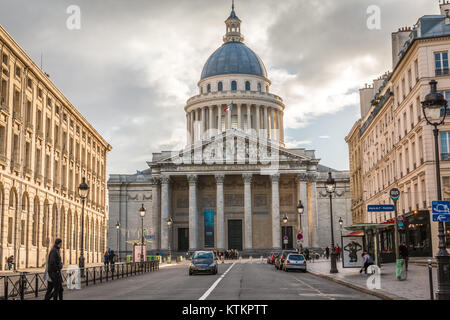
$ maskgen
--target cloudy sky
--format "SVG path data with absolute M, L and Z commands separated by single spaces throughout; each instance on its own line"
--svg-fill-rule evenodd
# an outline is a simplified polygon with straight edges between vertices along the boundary
M 109 173 L 133 173 L 147 168 L 146 161 L 151 159 L 153 152 L 175 149 L 186 142 L 184 108 L 186 100 L 198 92 L 197 85 L 204 64 L 211 53 L 221 45 L 225 29 L 224 20 L 229 16 L 231 0 L 69 0 L 0 0 L 0 23 L 39 66 L 43 54 L 43 67 L 56 85 L 113 147 L 109 157 Z M 421 15 L 439 13 L 438 0 L 236 0 L 236 13 L 243 22 L 242 29 L 246 42 L 263 60 L 273 83 L 271 90 L 283 98 L 286 104 L 285 121 L 287 146 L 314 149 L 323 164 L 339 169 L 348 169 L 348 151 L 344 138 L 359 117 L 359 88 L 392 68 L 390 34 L 398 28 L 415 24 Z M 81 9 L 81 27 L 78 31 L 67 28 L 68 9 L 73 4 Z M 366 11 L 374 5 L 380 9 L 380 29 L 370 30 L 366 21 L 373 16 Z

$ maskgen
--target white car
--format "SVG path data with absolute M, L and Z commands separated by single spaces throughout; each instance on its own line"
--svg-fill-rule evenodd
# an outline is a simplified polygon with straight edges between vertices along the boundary
M 282 270 L 286 271 L 286 272 L 290 270 L 301 270 L 306 273 L 307 267 L 307 262 L 304 256 L 300 254 L 294 254 L 292 253 L 288 255 L 283 264 Z

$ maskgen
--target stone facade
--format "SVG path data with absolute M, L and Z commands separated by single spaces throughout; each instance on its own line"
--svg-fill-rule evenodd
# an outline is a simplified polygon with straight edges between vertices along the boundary
M 127 222 L 137 219 L 139 204 L 132 206 L 126 201 L 134 189 L 146 190 L 153 198 L 148 202 L 141 201 L 149 210 L 146 226 L 152 233 L 148 242 L 149 251 L 166 253 L 170 250 L 183 252 L 201 249 L 237 249 L 246 253 L 260 253 L 284 247 L 297 248 L 297 233 L 303 233 L 303 247 L 325 247 L 331 245 L 329 195 L 323 195 L 328 171 L 332 171 L 338 184 L 338 189 L 333 199 L 335 243 L 339 243 L 339 218 L 342 217 L 346 224 L 351 224 L 350 206 L 349 173 L 336 171 L 320 165 L 313 150 L 285 149 L 283 119 L 285 107 L 281 98 L 270 92 L 270 81 L 261 60 L 243 44 L 239 20 L 233 11 L 226 23 L 227 31 L 223 46 L 208 59 L 198 86 L 200 94 L 188 100 L 185 108 L 187 123 L 187 146 L 181 151 L 154 153 L 148 164 L 150 170 L 127 177 L 112 175 L 108 185 L 110 196 L 110 229 L 114 228 L 116 217 L 128 214 Z M 300 200 L 305 208 L 302 217 L 297 212 L 297 206 Z M 173 218 L 173 225 L 168 227 L 167 218 Z M 111 246 L 117 239 L 110 233 Z M 285 235 L 288 239 L 288 244 L 282 243 Z M 220 59 L 215 60 L 215 55 L 219 55 Z M 287 224 L 282 221 L 287 217 Z M 240 60 L 242 56 L 249 58 Z
M 80 249 L 81 235 L 82 205 L 77 194 L 77 188 L 84 176 L 90 187 L 84 213 L 85 263 L 94 263 L 101 262 L 106 242 L 106 227 L 108 223 L 108 214 L 106 202 L 106 172 L 107 154 L 112 148 L 85 119 L 23 51 L 4 29 L 0 27 L 0 78 L 1 82 L 0 91 L 1 102 L 0 109 L 0 270 L 5 269 L 5 259 L 14 255 L 17 269 L 39 267 L 45 264 L 47 255 L 55 239 L 59 237 L 64 241 L 61 253 L 64 264 L 77 264 Z

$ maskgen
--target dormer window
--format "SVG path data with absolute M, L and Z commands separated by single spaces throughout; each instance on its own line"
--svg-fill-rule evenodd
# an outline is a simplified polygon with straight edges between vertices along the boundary
M 224 83 L 220 82 L 218 84 L 218 91 L 221 92 L 223 91 L 223 84 Z
M 232 91 L 236 91 L 237 89 L 237 82 L 236 81 L 232 81 L 231 84 L 231 89 Z
M 250 91 L 251 89 L 250 82 L 248 81 L 246 81 L 245 86 L 246 91 Z

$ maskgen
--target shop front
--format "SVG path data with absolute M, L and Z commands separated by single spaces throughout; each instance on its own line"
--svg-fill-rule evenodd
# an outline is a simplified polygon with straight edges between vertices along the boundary
M 431 225 L 429 211 L 417 211 L 414 213 L 409 213 L 405 215 L 405 222 L 404 227 L 399 229 L 401 242 L 405 242 L 408 248 L 410 257 L 432 257 Z

